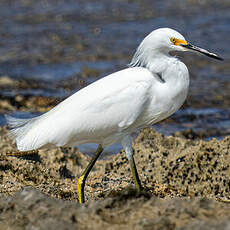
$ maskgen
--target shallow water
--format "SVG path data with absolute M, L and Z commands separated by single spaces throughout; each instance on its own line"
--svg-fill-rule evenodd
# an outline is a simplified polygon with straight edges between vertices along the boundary
M 172 118 L 154 126 L 156 130 L 164 134 L 169 135 L 188 129 L 192 129 L 206 139 L 213 137 L 219 138 L 230 133 L 230 112 L 229 108 L 230 76 L 229 58 L 230 50 L 229 41 L 230 1 L 224 1 L 163 1 L 122 1 L 118 0 L 97 2 L 90 0 L 86 1 L 60 0 L 56 1 L 50 0 L 36 1 L 32 0 L 12 2 L 4 0 L 0 4 L 0 76 L 6 76 L 17 80 L 30 79 L 37 82 L 38 88 L 20 88 L 12 89 L 2 88 L 0 92 L 0 98 L 11 98 L 17 95 L 63 98 L 105 75 L 126 67 L 140 41 L 152 30 L 159 27 L 171 27 L 177 29 L 195 45 L 203 47 L 219 54 L 225 58 L 223 63 L 195 54 L 179 54 L 190 70 L 191 84 L 189 95 L 185 108 L 177 112 Z M 69 79 L 75 78 L 84 80 L 83 85 L 77 83 L 74 87 Z M 0 117 L 0 125 L 4 124 L 3 113 L 12 111 L 3 111 Z M 64 90 L 62 86 L 63 81 L 67 86 L 71 90 Z M 85 68 L 89 68 L 94 71 L 85 73 Z M 20 112 L 16 111 L 12 113 L 21 116 Z

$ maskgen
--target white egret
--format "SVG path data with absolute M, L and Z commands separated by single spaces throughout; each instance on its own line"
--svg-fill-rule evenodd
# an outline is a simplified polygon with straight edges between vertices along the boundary
M 120 142 L 124 149 L 131 166 L 132 172 L 137 190 L 140 191 L 142 187 L 138 175 L 133 156 L 133 151 L 130 137 L 131 133 L 144 127 L 149 126 L 166 118 L 178 110 L 185 100 L 187 95 L 189 84 L 189 74 L 186 66 L 177 58 L 170 55 L 169 51 L 196 51 L 216 59 L 223 60 L 220 57 L 203 49 L 194 46 L 187 42 L 183 36 L 175 30 L 167 28 L 160 28 L 152 32 L 141 42 L 134 55 L 129 68 L 111 74 L 95 82 L 80 90 L 43 115 L 30 119 L 22 119 L 6 116 L 7 122 L 10 129 L 16 140 L 18 150 L 23 151 L 33 150 L 45 147 L 56 146 L 75 146 L 86 143 L 98 143 L 98 148 L 94 156 L 87 167 L 78 180 L 77 185 L 77 189 L 80 203 L 85 202 L 84 191 L 85 182 L 90 171 L 98 158 L 102 152 L 104 147 Z

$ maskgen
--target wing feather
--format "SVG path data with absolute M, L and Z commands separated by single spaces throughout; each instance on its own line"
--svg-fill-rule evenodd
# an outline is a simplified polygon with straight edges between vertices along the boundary
M 108 137 L 112 137 L 120 134 L 124 132 L 135 123 L 138 118 L 145 109 L 149 101 L 149 91 L 151 84 L 152 77 L 150 72 L 144 68 L 136 67 L 123 70 L 110 75 L 84 88 L 68 98 L 48 112 L 33 119 L 37 122 L 23 122 L 21 126 L 21 120 L 16 120 L 17 126 L 14 125 L 14 132 L 18 147 L 22 150 L 29 150 L 52 145 L 60 146 L 67 145 L 74 143 L 78 144 L 90 142 L 98 143 Z

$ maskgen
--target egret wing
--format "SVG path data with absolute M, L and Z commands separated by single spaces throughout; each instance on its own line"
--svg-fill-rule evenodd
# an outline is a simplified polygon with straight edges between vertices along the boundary
M 138 118 L 144 111 L 149 101 L 149 91 L 151 87 L 151 79 L 149 71 L 143 71 L 126 69 L 111 75 L 96 82 L 85 88 L 62 103 L 55 110 L 49 117 L 51 118 L 49 124 L 53 123 L 53 128 L 50 129 L 57 134 L 56 135 L 52 134 L 55 138 L 51 142 L 57 142 L 61 145 L 65 144 L 73 140 L 81 142 L 89 142 L 98 141 L 109 135 L 122 132 L 132 126 Z M 63 139 L 63 133 L 65 133 L 65 137 Z
M 149 100 L 149 91 L 153 77 L 149 71 L 143 68 L 129 68 L 110 75 L 84 88 L 68 98 L 48 112 L 42 115 L 32 119 L 27 119 L 22 121 L 17 119 L 8 119 L 17 143 L 18 149 L 23 150 L 30 150 L 52 145 L 59 146 L 68 145 L 72 143 L 80 144 L 90 142 L 101 143 L 106 137 L 113 137 L 117 135 L 124 135 L 128 128 L 132 126 L 138 118 L 144 111 L 148 104 Z

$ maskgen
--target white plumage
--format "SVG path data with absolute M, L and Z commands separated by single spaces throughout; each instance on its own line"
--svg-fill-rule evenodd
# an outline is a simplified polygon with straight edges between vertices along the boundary
M 168 117 L 178 109 L 183 103 L 187 95 L 189 83 L 189 76 L 187 68 L 180 60 L 169 55 L 169 52 L 174 50 L 181 51 L 185 51 L 189 48 L 183 36 L 172 29 L 164 28 L 153 31 L 142 42 L 138 48 L 133 58 L 129 68 L 114 73 L 101 79 L 82 89 L 71 96 L 45 114 L 31 119 L 18 119 L 7 116 L 7 122 L 16 139 L 17 146 L 19 150 L 24 151 L 36 149 L 49 146 L 71 146 L 86 143 L 97 143 L 103 146 L 107 146 L 117 142 L 121 142 L 129 159 L 132 154 L 132 149 L 130 141 L 130 134 L 141 128 L 148 126 Z M 183 44 L 177 44 L 173 38 L 183 42 Z

